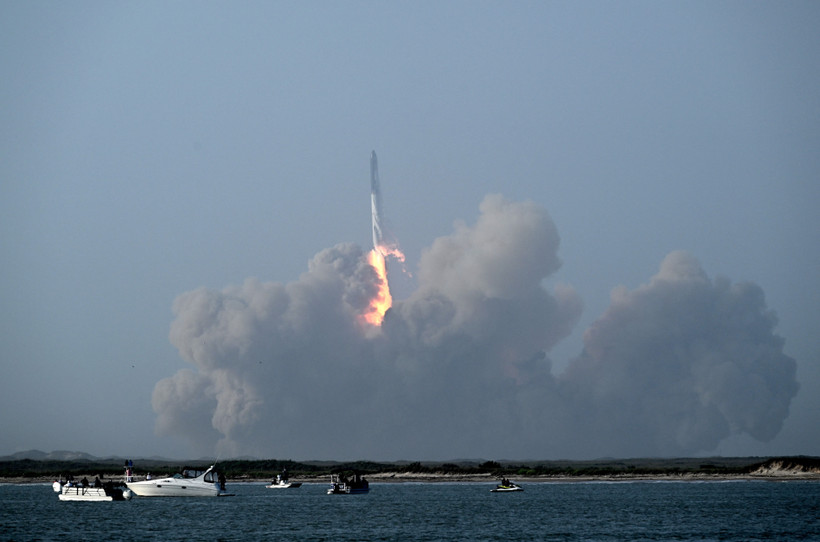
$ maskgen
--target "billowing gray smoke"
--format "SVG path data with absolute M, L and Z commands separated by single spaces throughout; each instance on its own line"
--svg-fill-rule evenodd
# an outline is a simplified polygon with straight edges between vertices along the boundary
M 727 435 L 744 432 L 761 441 L 771 440 L 779 431 L 797 390 L 795 361 L 783 354 L 784 340 L 773 333 L 777 319 L 766 307 L 762 290 L 752 283 L 732 284 L 726 279 L 710 280 L 693 257 L 685 252 L 674 252 L 666 257 L 650 283 L 631 292 L 619 287 L 612 292 L 611 307 L 584 335 L 584 352 L 572 362 L 563 380 L 574 389 L 577 411 L 588 421 L 587 448 L 618 457 L 642 449 L 663 455 L 712 450 Z M 618 435 L 629 435 L 628 441 Z
M 795 361 L 783 354 L 783 339 L 774 334 L 775 316 L 766 309 L 762 289 L 752 284 L 732 284 L 726 279 L 710 280 L 693 257 L 679 251 L 668 255 L 651 281 L 633 291 L 615 289 L 610 309 L 585 333 L 583 352 L 557 377 L 546 353 L 572 330 L 582 311 L 576 291 L 565 286 L 548 293 L 541 281 L 559 268 L 557 230 L 545 210 L 530 202 L 516 203 L 491 195 L 481 204 L 481 214 L 475 226 L 459 224 L 452 235 L 437 239 L 420 260 L 417 291 L 388 311 L 380 330 L 361 324 L 360 317 L 378 288 L 378 278 L 358 245 L 342 244 L 317 254 L 302 277 L 290 284 L 264 283 L 254 279 L 219 292 L 205 289 L 184 293 L 175 302 L 170 340 L 193 367 L 157 383 L 153 397 L 158 433 L 187 436 L 199 453 L 309 459 L 451 459 L 459 457 L 526 458 L 675 455 L 711 450 L 725 437 L 742 432 L 764 441 L 778 433 L 796 391 Z

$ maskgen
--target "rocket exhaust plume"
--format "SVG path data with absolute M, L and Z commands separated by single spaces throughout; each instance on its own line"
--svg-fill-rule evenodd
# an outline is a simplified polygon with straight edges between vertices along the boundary
M 382 200 L 378 170 L 378 161 L 375 151 L 371 151 L 370 160 L 371 184 L 371 208 L 373 248 L 368 255 L 368 262 L 375 270 L 380 280 L 379 293 L 371 300 L 369 312 L 364 315 L 364 320 L 368 323 L 375 326 L 381 325 L 385 313 L 392 305 L 392 297 L 390 293 L 387 272 L 386 257 L 392 257 L 403 263 L 405 258 L 395 242 L 387 233 L 382 212 Z
M 374 248 L 368 253 L 367 258 L 368 262 L 376 272 L 379 278 L 379 289 L 377 294 L 371 299 L 370 304 L 369 311 L 363 315 L 364 321 L 373 326 L 380 326 L 386 312 L 392 305 L 392 296 L 390 292 L 387 277 L 386 263 L 384 255 L 378 250 Z

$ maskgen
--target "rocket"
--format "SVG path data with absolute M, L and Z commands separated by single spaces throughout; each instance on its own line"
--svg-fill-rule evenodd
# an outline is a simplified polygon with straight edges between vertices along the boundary
M 375 151 L 372 150 L 370 160 L 371 182 L 371 203 L 373 248 L 385 256 L 384 247 L 385 245 L 384 232 L 382 225 L 382 202 L 378 171 L 378 163 Z

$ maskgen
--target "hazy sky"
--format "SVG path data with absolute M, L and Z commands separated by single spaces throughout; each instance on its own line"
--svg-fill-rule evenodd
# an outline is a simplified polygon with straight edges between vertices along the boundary
M 820 6 L 815 2 L 0 2 L 0 455 L 28 449 L 85 451 L 97 455 L 196 457 L 220 454 L 305 459 L 585 458 L 606 456 L 820 454 L 820 67 Z M 369 156 L 378 153 L 385 214 L 407 258 L 407 275 L 390 265 L 394 304 L 381 329 L 363 329 L 356 318 L 375 284 L 362 254 L 371 248 Z

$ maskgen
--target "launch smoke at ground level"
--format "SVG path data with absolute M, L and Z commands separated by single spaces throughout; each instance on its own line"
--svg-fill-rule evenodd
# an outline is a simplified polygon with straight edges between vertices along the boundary
M 582 303 L 569 285 L 548 292 L 542 282 L 559 268 L 557 230 L 545 209 L 531 202 L 511 202 L 498 195 L 486 197 L 475 225 L 459 225 L 452 234 L 435 240 L 419 261 L 417 289 L 404 300 L 395 301 L 379 326 L 360 323 L 388 283 L 378 272 L 384 256 L 347 243 L 319 252 L 299 280 L 286 284 L 249 281 L 220 291 L 202 289 L 182 294 L 175 302 L 170 339 L 191 367 L 156 384 L 153 399 L 159 433 L 188 437 L 205 454 L 276 456 L 323 458 L 450 459 L 455 457 L 574 458 L 688 455 L 710 451 L 726 437 L 743 434 L 765 441 L 778 433 L 797 389 L 795 361 L 783 353 L 783 339 L 774 333 L 776 322 L 758 285 L 710 278 L 693 256 L 675 251 L 664 258 L 656 275 L 638 289 L 615 288 L 610 307 L 585 333 L 583 349 L 562 374 L 554 374 L 548 353 L 578 322 Z

